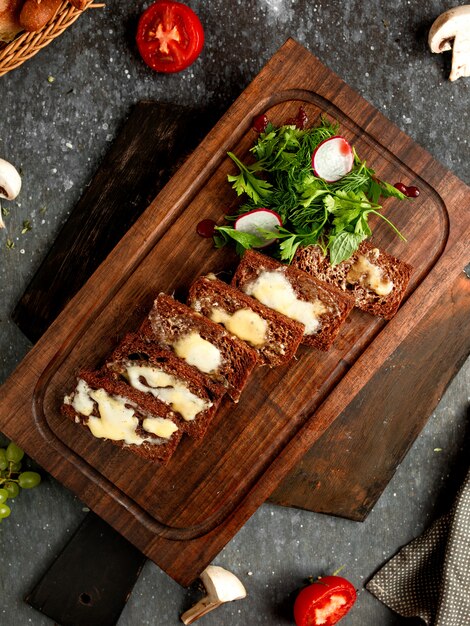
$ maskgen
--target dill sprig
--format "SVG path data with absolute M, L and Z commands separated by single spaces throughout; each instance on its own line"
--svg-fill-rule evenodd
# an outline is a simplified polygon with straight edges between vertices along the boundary
M 391 185 L 377 178 L 374 171 L 354 152 L 354 162 L 352 170 L 338 181 L 330 183 L 316 176 L 312 168 L 312 154 L 322 141 L 338 135 L 339 124 L 322 116 L 319 125 L 305 130 L 292 125 L 276 127 L 269 123 L 250 151 L 255 160 L 250 164 L 243 163 L 232 152 L 227 153 L 239 170 L 239 174 L 227 176 L 238 196 L 245 195 L 248 199 L 239 206 L 234 215 L 226 216 L 227 222 L 232 222 L 240 215 L 262 207 L 275 211 L 281 218 L 283 225 L 274 232 L 261 231 L 256 235 L 239 232 L 232 226 L 223 226 L 216 229 L 215 242 L 219 247 L 231 241 L 236 243 L 237 251 L 242 252 L 245 248 L 259 247 L 260 242 L 276 238 L 276 242 L 270 248 L 271 255 L 284 261 L 291 262 L 299 246 L 319 244 L 329 254 L 331 263 L 336 264 L 350 257 L 359 246 L 361 242 L 372 234 L 368 221 L 369 214 L 380 216 L 403 240 L 402 235 L 390 221 L 382 215 L 379 199 L 392 196 L 403 200 L 406 196 Z

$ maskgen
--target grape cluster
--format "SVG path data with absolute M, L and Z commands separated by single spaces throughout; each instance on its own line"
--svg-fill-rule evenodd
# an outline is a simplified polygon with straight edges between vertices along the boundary
M 0 522 L 9 516 L 12 511 L 6 502 L 8 498 L 12 499 L 19 495 L 20 489 L 29 489 L 38 486 L 42 478 L 37 472 L 29 471 L 25 471 L 21 472 L 22 463 L 21 462 L 24 456 L 24 451 L 11 441 L 6 448 L 0 448 Z

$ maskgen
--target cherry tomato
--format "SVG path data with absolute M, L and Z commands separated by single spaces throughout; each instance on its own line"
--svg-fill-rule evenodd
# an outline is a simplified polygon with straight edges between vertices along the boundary
M 294 604 L 294 616 L 297 626 L 332 626 L 338 622 L 350 610 L 356 599 L 356 591 L 353 585 L 345 579 L 339 576 L 325 576 L 314 583 L 303 589 L 299 592 Z
M 203 47 L 204 41 L 204 32 L 200 21 L 196 14 L 187 6 L 181 3 L 168 0 L 159 0 L 147 8 L 141 16 L 139 21 L 136 38 L 138 49 L 145 63 L 158 72 L 171 73 L 181 71 L 193 63 L 199 55 Z

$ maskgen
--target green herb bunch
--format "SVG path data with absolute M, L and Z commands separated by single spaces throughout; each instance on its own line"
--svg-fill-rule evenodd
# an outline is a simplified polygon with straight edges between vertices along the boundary
M 6 503 L 8 499 L 15 499 L 19 494 L 21 489 L 28 489 L 36 487 L 41 481 L 41 477 L 37 472 L 29 471 L 21 471 L 24 452 L 15 443 L 10 442 L 6 448 L 0 448 L 0 522 L 5 518 L 9 516 L 11 512 L 10 506 Z
M 337 182 L 329 183 L 315 176 L 312 166 L 312 155 L 318 145 L 324 140 L 338 135 L 339 125 L 322 117 L 318 126 L 303 130 L 291 125 L 276 127 L 269 123 L 251 149 L 256 161 L 248 165 L 243 163 L 232 153 L 227 154 L 238 167 L 239 174 L 227 176 L 238 196 L 247 196 L 247 201 L 240 205 L 235 215 L 226 216 L 227 221 L 233 221 L 240 215 L 258 208 L 267 208 L 278 213 L 284 225 L 273 232 L 259 230 L 257 235 L 238 231 L 231 225 L 217 227 L 214 238 L 217 248 L 235 240 L 238 253 L 248 248 L 258 247 L 265 241 L 277 239 L 270 249 L 271 255 L 283 261 L 291 262 L 298 247 L 316 244 L 320 245 L 325 253 L 329 252 L 330 262 L 334 265 L 350 257 L 359 246 L 361 242 L 372 234 L 368 221 L 369 215 L 378 215 L 404 240 L 403 236 L 397 229 L 381 212 L 380 198 L 394 197 L 402 200 L 407 197 L 392 185 L 377 178 L 374 171 L 366 166 L 354 150 L 354 164 L 352 170 Z

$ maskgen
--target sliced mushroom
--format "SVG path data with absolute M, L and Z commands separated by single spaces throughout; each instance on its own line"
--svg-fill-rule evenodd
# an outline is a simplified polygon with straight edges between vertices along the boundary
M 4 198 L 8 200 L 12 200 L 16 198 L 21 189 L 21 178 L 15 167 L 10 163 L 0 158 L 0 198 Z M 0 229 L 5 226 L 2 218 L 1 209 L 0 212 Z
M 206 568 L 200 576 L 206 590 L 207 595 L 198 602 L 181 616 L 182 622 L 187 625 L 191 624 L 201 617 L 224 603 L 239 599 L 246 597 L 246 591 L 242 583 L 235 575 L 221 567 L 211 565 Z
M 428 38 L 428 43 L 432 52 L 439 53 L 453 49 L 451 74 L 450 72 L 449 80 L 454 81 L 463 76 L 470 76 L 470 5 L 461 5 L 463 6 L 454 7 L 440 15 L 433 24 L 430 30 Z

